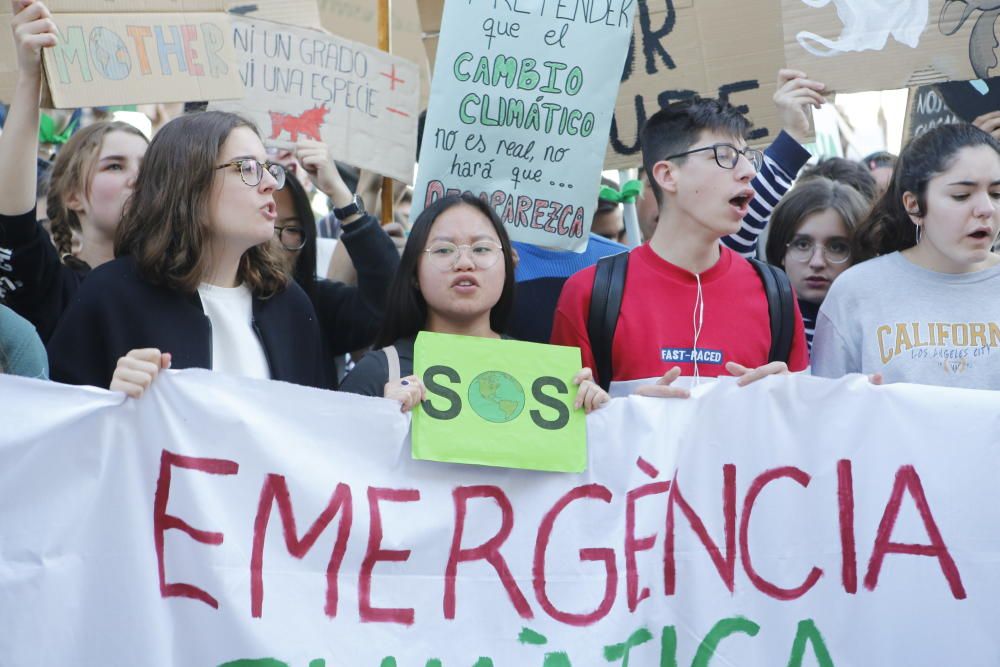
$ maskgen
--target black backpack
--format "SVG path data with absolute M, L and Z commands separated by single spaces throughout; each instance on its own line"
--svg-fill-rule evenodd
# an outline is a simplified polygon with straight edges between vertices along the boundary
M 588 322 L 588 334 L 600 385 L 606 390 L 610 387 L 612 372 L 612 343 L 622 303 L 629 253 L 624 252 L 600 259 L 596 266 Z M 776 267 L 756 259 L 748 258 L 762 281 L 767 299 L 770 319 L 771 343 L 768 361 L 788 361 L 795 327 L 795 315 L 794 296 L 790 282 L 786 274 Z

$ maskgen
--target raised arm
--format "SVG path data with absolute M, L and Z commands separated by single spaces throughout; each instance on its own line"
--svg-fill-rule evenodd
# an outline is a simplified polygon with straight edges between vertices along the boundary
M 18 78 L 3 132 L 0 136 L 0 214 L 11 216 L 19 215 L 34 209 L 36 201 L 36 163 L 38 147 L 39 117 L 39 101 L 42 75 L 41 49 L 56 45 L 56 27 L 46 6 L 39 0 L 12 0 L 13 19 L 11 24 L 17 54 Z

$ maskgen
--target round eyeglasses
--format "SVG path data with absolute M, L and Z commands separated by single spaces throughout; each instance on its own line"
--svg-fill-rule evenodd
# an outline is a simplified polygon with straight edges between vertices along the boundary
M 216 170 L 232 166 L 237 167 L 240 173 L 241 178 L 245 184 L 251 187 L 257 187 L 262 180 L 265 168 L 276 181 L 276 189 L 281 190 L 285 183 L 286 172 L 283 167 L 279 164 L 268 161 L 262 163 L 253 158 L 240 158 L 218 166 Z
M 817 247 L 821 250 L 823 256 L 829 263 L 840 264 L 848 261 L 851 256 L 851 246 L 846 240 L 832 240 L 828 244 L 818 243 L 807 237 L 801 237 L 795 239 L 786 245 L 788 256 L 796 261 L 807 262 L 812 258 Z
M 424 250 L 433 265 L 443 270 L 453 269 L 458 263 L 464 251 L 467 250 L 473 264 L 480 269 L 489 269 L 497 263 L 503 254 L 503 247 L 495 241 L 483 240 L 470 245 L 466 244 L 459 245 L 449 242 L 435 242 Z
M 287 225 L 283 226 L 275 226 L 275 233 L 278 237 L 280 243 L 284 249 L 291 251 L 296 251 L 302 249 L 306 243 L 306 239 L 304 231 L 302 227 L 298 225 Z
M 719 143 L 664 157 L 664 161 L 686 156 L 695 153 L 711 150 L 714 154 L 714 158 L 718 166 L 725 169 L 734 169 L 738 163 L 740 155 L 745 156 L 757 172 L 763 167 L 764 155 L 760 150 L 748 147 L 741 150 L 732 144 L 724 143 Z

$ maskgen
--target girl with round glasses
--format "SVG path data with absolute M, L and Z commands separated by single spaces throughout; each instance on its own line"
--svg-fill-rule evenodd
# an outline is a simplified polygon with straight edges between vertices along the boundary
M 852 264 L 851 240 L 855 228 L 868 213 L 869 207 L 864 197 L 850 186 L 824 178 L 815 178 L 794 186 L 781 200 L 772 212 L 769 234 L 765 250 L 768 262 L 783 269 L 788 276 L 796 293 L 805 329 L 807 343 L 811 348 L 817 313 L 833 281 Z
M 350 392 L 399 400 L 403 411 L 410 410 L 425 398 L 424 386 L 413 373 L 413 349 L 415 338 L 422 331 L 501 339 L 511 312 L 514 292 L 514 258 L 508 235 L 493 209 L 474 195 L 462 194 L 439 199 L 422 211 L 413 225 L 388 297 L 385 319 L 375 342 L 376 351 L 366 355 L 344 381 L 342 389 Z M 591 369 L 582 369 L 574 379 L 579 388 L 575 404 L 589 412 L 609 401 L 608 394 L 592 381 Z
M 301 182 L 290 172 L 286 172 L 284 187 L 274 193 L 277 216 L 272 244 L 285 270 L 306 293 L 313 305 L 317 315 L 331 380 L 337 375 L 332 362 L 336 356 L 368 347 L 373 341 L 384 312 L 386 294 L 399 263 L 399 255 L 393 242 L 378 224 L 366 224 L 370 216 L 360 215 L 347 216 L 344 220 L 340 240 L 357 268 L 356 286 L 317 277 L 317 226 L 308 196 Z M 338 206 L 345 206 L 353 197 L 330 158 L 325 144 L 317 142 L 301 142 L 297 155 L 313 183 Z
M 1000 142 L 972 125 L 943 125 L 909 142 L 898 160 L 888 190 L 855 234 L 855 251 L 859 260 L 875 257 L 846 271 L 831 289 L 818 314 L 811 369 L 817 376 L 836 377 L 853 372 L 881 375 L 884 382 L 907 382 L 1000 390 L 1000 257 L 992 251 L 1000 230 Z
M 141 395 L 161 368 L 205 368 L 247 377 L 279 380 L 319 387 L 327 386 L 317 320 L 308 296 L 286 274 L 271 245 L 277 212 L 273 194 L 283 182 L 284 172 L 268 164 L 263 144 L 253 124 L 235 114 L 213 111 L 183 115 L 164 125 L 148 149 L 115 239 L 116 259 L 93 271 L 57 328 L 49 345 L 52 378 L 62 382 L 110 387 L 133 396 Z

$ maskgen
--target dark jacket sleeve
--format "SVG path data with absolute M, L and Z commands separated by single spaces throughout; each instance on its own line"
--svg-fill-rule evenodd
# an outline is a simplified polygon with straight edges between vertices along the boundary
M 359 284 L 355 287 L 328 280 L 318 280 L 316 286 L 315 306 L 325 344 L 330 354 L 342 354 L 371 345 L 382 319 L 388 290 L 399 263 L 399 256 L 394 244 L 372 215 L 368 215 L 363 219 L 345 227 L 341 238 L 357 272 Z
M 62 263 L 44 228 L 36 221 L 35 210 L 16 216 L 0 216 L 0 248 L 10 251 L 10 258 L 0 257 L 0 295 L 9 307 L 34 325 L 43 341 L 48 341 L 52 335 L 60 318 L 80 283 L 80 277 L 71 269 Z

